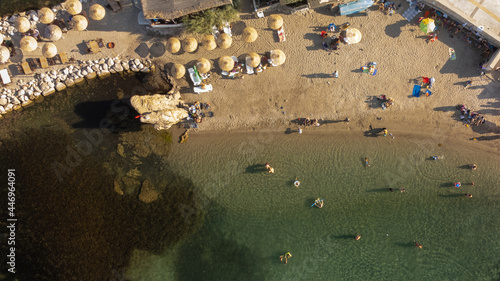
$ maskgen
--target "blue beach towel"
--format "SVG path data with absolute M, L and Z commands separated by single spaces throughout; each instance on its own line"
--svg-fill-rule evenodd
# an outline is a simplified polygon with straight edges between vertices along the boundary
M 420 93 L 421 87 L 420 85 L 414 85 L 413 90 L 413 91 L 412 95 L 416 97 L 420 97 Z

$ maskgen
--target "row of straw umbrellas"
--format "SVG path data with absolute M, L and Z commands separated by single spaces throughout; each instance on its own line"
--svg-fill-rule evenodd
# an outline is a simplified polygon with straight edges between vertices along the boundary
M 228 49 L 232 44 L 232 38 L 229 34 L 223 33 L 217 39 L 212 35 L 206 35 L 202 38 L 201 42 L 201 46 L 205 49 L 210 51 L 218 47 L 222 49 Z M 196 39 L 192 37 L 189 37 L 183 40 L 182 44 L 178 38 L 173 37 L 167 40 L 166 49 L 172 53 L 176 53 L 180 51 L 182 46 L 183 51 L 188 52 L 194 52 L 198 47 L 198 43 Z M 246 27 L 243 31 L 243 40 L 248 43 L 254 42 L 258 38 L 258 34 L 255 28 L 251 27 Z M 283 20 L 281 16 L 274 14 L 268 17 L 268 25 L 270 29 L 276 30 L 281 28 L 283 24 Z
M 62 31 L 59 26 L 52 24 L 55 19 L 54 13 L 50 8 L 44 7 L 39 10 L 38 15 L 40 22 L 47 25 L 42 36 L 52 41 L 58 41 L 62 36 Z M 62 4 L 68 13 L 72 15 L 71 26 L 74 30 L 81 31 L 85 30 L 88 25 L 88 21 L 86 17 L 82 15 L 82 3 L 78 0 L 68 0 Z M 24 36 L 20 42 L 20 48 L 25 52 L 33 52 L 38 46 L 37 40 L 31 36 Z M 103 6 L 94 3 L 89 10 L 89 17 L 94 20 L 102 20 L 105 16 L 106 12 Z M 31 24 L 27 17 L 21 16 L 15 20 L 15 28 L 21 33 L 27 33 L 31 28 Z M 57 53 L 57 48 L 54 43 L 48 42 L 42 48 L 42 53 L 45 57 L 50 58 L 54 57 Z M 9 49 L 5 48 L 0 48 L 0 63 L 6 63 L 10 56 Z
M 218 64 L 221 70 L 229 72 L 234 69 L 235 63 L 232 57 L 228 56 L 223 56 L 218 59 Z M 199 73 L 205 73 L 209 72 L 212 66 L 211 62 L 205 58 L 201 58 L 196 61 L 196 68 Z M 173 63 L 171 70 L 171 75 L 176 79 L 181 79 L 185 74 L 186 70 L 183 64 Z M 275 65 L 279 65 L 283 64 L 286 59 L 284 52 L 278 49 L 271 51 L 271 59 Z M 261 56 L 255 52 L 251 52 L 247 54 L 248 58 L 247 62 L 249 66 L 254 68 L 259 66 L 261 62 Z

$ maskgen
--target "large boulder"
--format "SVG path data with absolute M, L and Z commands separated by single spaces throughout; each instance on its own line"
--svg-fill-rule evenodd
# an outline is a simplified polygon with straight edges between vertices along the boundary
M 173 125 L 188 117 L 188 112 L 186 109 L 178 107 L 178 105 L 181 101 L 179 95 L 165 95 L 155 94 L 157 95 L 145 96 L 133 96 L 131 99 L 131 104 L 141 116 L 141 122 L 154 124 L 154 126 L 157 130 L 168 129 Z
M 157 200 L 159 196 L 159 193 L 153 189 L 151 188 L 153 187 L 150 181 L 149 180 L 145 180 L 142 184 L 141 190 L 139 194 L 139 200 L 145 203 L 149 203 L 153 202 Z

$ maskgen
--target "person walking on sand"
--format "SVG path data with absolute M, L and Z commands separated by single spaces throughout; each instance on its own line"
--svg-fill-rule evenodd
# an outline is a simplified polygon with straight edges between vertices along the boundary
M 295 178 L 294 185 L 297 189 L 300 185 L 300 180 L 299 182 L 297 178 Z
M 365 163 L 365 167 L 370 167 L 369 161 L 368 158 L 366 158 L 364 159 Z
M 282 255 L 279 257 L 281 262 L 282 262 L 284 258 L 285 261 L 285 264 L 287 264 L 288 257 L 289 258 L 293 257 L 292 256 L 290 252 L 288 252 L 284 255 Z
M 298 133 L 301 134 L 302 134 L 302 130 L 299 126 L 298 128 Z

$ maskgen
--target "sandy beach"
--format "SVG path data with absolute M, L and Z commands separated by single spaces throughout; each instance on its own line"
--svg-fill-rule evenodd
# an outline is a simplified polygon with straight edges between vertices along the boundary
M 132 2 L 124 1 L 123 9 L 117 13 L 107 12 L 105 19 L 100 21 L 90 20 L 87 31 L 69 31 L 56 44 L 59 51 L 67 52 L 69 57 L 78 60 L 93 60 L 106 57 L 137 58 L 147 58 L 168 69 L 171 63 L 181 63 L 188 67 L 193 65 L 196 59 L 205 57 L 213 63 L 212 74 L 208 81 L 214 86 L 214 92 L 194 95 L 188 77 L 177 81 L 184 101 L 188 103 L 198 101 L 211 103 L 215 118 L 206 118 L 196 131 L 220 131 L 253 130 L 257 128 L 298 129 L 289 121 L 299 118 L 311 117 L 327 121 L 337 121 L 350 117 L 349 128 L 367 129 L 370 124 L 387 127 L 393 132 L 398 130 L 447 131 L 465 140 L 474 137 L 486 136 L 494 138 L 500 134 L 499 123 L 498 98 L 495 93 L 499 93 L 498 72 L 491 72 L 480 78 L 480 50 L 466 44 L 463 33 L 452 38 L 447 30 L 439 30 L 439 41 L 427 43 L 426 37 L 419 28 L 415 18 L 410 24 L 400 15 L 407 7 L 403 5 L 392 17 L 372 7 L 367 14 L 349 17 L 334 16 L 329 6 L 290 15 L 277 10 L 265 14 L 277 13 L 283 16 L 287 41 L 279 43 L 276 32 L 268 28 L 266 18 L 257 18 L 251 12 L 250 1 L 243 2 L 240 16 L 243 20 L 233 23 L 233 44 L 229 49 L 208 51 L 200 47 L 196 52 L 172 54 L 167 51 L 149 49 L 154 44 L 163 44 L 170 35 L 158 36 L 137 23 L 138 10 Z M 271 68 L 256 75 L 244 75 L 242 79 L 231 79 L 221 76 L 216 61 L 222 55 L 236 56 L 241 59 L 249 52 L 264 54 L 273 49 L 282 49 L 286 55 L 286 61 L 283 65 Z M 362 32 L 363 38 L 359 44 L 341 45 L 340 50 L 328 53 L 322 47 L 319 32 L 325 29 L 330 22 L 339 25 L 347 21 Z M 467 128 L 459 120 L 454 107 L 459 104 L 464 104 L 486 117 L 487 122 L 479 127 Z M 416 98 L 411 96 L 413 84 L 421 76 L 435 77 L 436 81 L 432 96 Z M 115 42 L 115 49 L 102 48 L 102 52 L 95 54 L 86 54 L 83 41 L 102 38 L 104 42 Z M 245 26 L 255 27 L 259 35 L 254 43 L 245 43 L 240 36 Z M 374 61 L 379 65 L 376 77 L 359 72 L 360 67 Z M 376 97 L 381 95 L 394 98 L 396 104 L 383 111 Z M 40 43 L 38 49 L 25 55 L 20 52 L 10 60 L 16 63 L 27 58 L 41 56 Z M 20 74 L 11 66 L 14 82 L 18 79 L 29 81 L 29 77 Z M 457 60 L 449 61 L 448 50 L 451 46 L 456 50 Z M 474 80 L 474 85 L 468 89 L 464 88 L 466 80 Z M 339 71 L 339 78 L 332 78 L 333 71 Z M 182 39 L 186 34 L 173 34 Z M 82 6 L 88 11 L 89 2 Z

